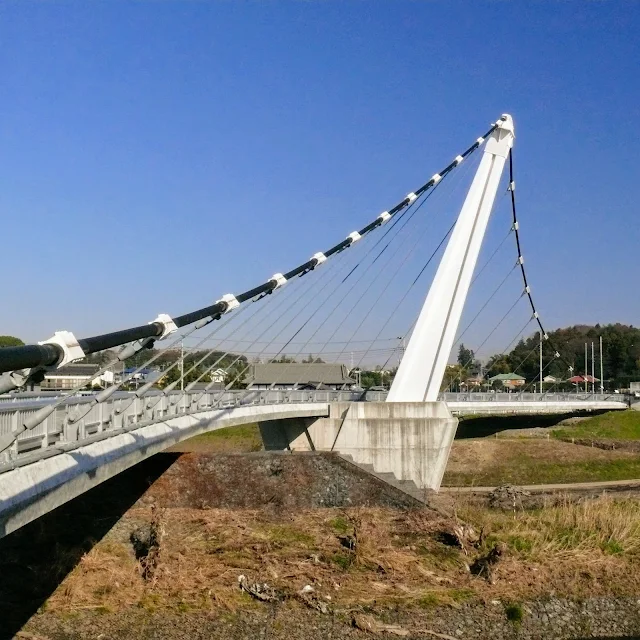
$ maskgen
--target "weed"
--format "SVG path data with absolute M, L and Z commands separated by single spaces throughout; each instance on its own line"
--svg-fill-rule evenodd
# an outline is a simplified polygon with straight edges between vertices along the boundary
M 509 603 L 505 603 L 504 607 L 506 616 L 508 620 L 514 624 L 519 625 L 523 621 L 525 612 L 521 604 L 513 602 Z
M 618 541 L 614 540 L 608 540 L 601 545 L 601 548 L 604 553 L 608 555 L 618 555 L 624 553 L 624 549 L 622 545 Z
M 341 553 L 336 553 L 331 556 L 331 561 L 340 567 L 341 569 L 345 571 L 349 570 L 354 560 L 353 554 Z
M 460 560 L 460 551 L 458 548 L 452 547 L 439 543 L 428 546 L 421 545 L 418 549 L 419 553 L 424 556 L 433 559 L 437 567 L 444 569 L 450 568 L 459 564 Z
M 416 602 L 417 605 L 423 608 L 428 608 L 438 606 L 441 602 L 441 598 L 437 594 L 433 592 L 429 592 L 419 598 Z
M 533 543 L 531 539 L 521 536 L 517 535 L 511 535 L 508 539 L 509 546 L 514 550 L 524 555 L 529 555 L 533 548 Z
M 329 521 L 329 525 L 338 533 L 344 534 L 348 532 L 352 528 L 347 518 L 343 516 L 337 516 L 337 517 Z
M 460 588 L 458 589 L 449 589 L 447 592 L 448 596 L 455 602 L 458 603 L 464 602 L 473 598 L 477 595 L 474 590 L 466 588 Z

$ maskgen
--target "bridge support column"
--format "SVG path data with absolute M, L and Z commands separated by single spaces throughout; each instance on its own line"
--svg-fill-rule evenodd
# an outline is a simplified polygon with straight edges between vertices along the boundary
M 329 418 L 281 420 L 265 422 L 260 425 L 266 449 L 289 449 L 293 451 L 334 451 L 351 456 L 356 463 L 372 465 L 377 473 L 392 472 L 400 480 L 412 480 L 419 488 L 439 490 L 458 422 L 452 415 L 444 402 L 428 402 L 376 403 L 364 402 L 360 403 L 331 403 Z

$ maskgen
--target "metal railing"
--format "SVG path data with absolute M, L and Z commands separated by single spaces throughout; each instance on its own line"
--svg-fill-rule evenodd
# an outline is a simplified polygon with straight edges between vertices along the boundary
M 97 403 L 84 415 L 88 404 L 93 402 L 92 395 L 70 398 L 37 426 L 20 434 L 10 448 L 0 455 L 0 469 L 23 456 L 31 455 L 43 449 L 69 450 L 89 441 L 119 434 L 146 424 L 167 420 L 176 416 L 212 410 L 244 406 L 296 403 L 352 402 L 365 400 L 380 401 L 386 397 L 386 392 L 364 392 L 317 390 L 269 390 L 255 391 L 239 390 L 235 391 L 193 391 L 184 393 L 177 391 L 165 395 L 159 392 L 150 392 L 140 399 L 130 392 L 119 392 L 103 403 Z M 20 425 L 45 404 L 55 400 L 50 396 L 36 395 L 0 403 L 0 435 L 17 431 Z
M 572 392 L 546 392 L 542 393 L 524 392 L 515 392 L 511 393 L 503 392 L 446 392 L 440 394 L 439 399 L 449 402 L 559 402 L 596 402 L 609 401 L 626 402 L 626 396 L 620 394 L 578 393 Z

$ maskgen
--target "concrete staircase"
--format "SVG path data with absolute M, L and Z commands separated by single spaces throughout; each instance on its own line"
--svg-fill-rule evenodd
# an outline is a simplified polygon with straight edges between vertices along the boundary
M 409 496 L 422 504 L 427 504 L 431 491 L 427 489 L 419 489 L 413 480 L 399 480 L 393 472 L 376 472 L 372 464 L 360 463 L 356 462 L 350 454 L 337 454 L 341 459 L 394 488 Z

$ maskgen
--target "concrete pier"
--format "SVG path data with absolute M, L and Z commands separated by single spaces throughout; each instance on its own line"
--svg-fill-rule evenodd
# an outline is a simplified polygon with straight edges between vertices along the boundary
M 293 451 L 335 451 L 351 456 L 356 463 L 371 464 L 377 473 L 392 472 L 399 480 L 412 480 L 419 488 L 439 490 L 458 422 L 452 415 L 444 402 L 410 402 L 392 403 L 380 402 L 376 403 L 331 403 L 328 417 L 264 421 L 260 426 L 265 448 L 275 450 L 287 448 Z

